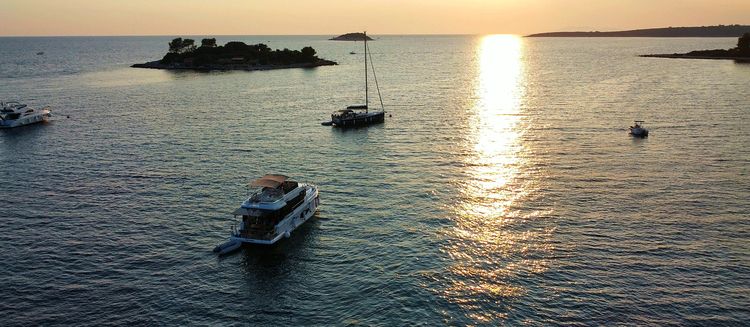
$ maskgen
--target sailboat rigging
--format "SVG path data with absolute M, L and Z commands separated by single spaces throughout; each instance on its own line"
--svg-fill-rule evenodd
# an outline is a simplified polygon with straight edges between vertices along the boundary
M 367 37 L 366 32 L 363 33 L 364 43 L 364 57 L 365 101 L 365 105 L 352 105 L 331 114 L 331 122 L 323 123 L 325 125 L 332 125 L 340 127 L 345 127 L 364 126 L 373 124 L 384 123 L 384 118 L 385 110 L 374 67 L 367 43 Z M 369 111 L 369 85 L 368 76 L 371 67 L 381 107 L 380 111 Z M 368 55 L 370 63 L 368 64 Z

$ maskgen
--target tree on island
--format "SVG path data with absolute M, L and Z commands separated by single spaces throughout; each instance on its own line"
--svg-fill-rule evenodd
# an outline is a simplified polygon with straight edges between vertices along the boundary
M 738 39 L 737 47 L 737 51 L 741 54 L 746 55 L 750 55 L 750 33 L 745 33 L 743 36 Z
M 201 40 L 201 47 L 215 47 L 217 46 L 215 38 L 205 38 Z
M 194 51 L 196 47 L 195 45 L 195 41 L 192 39 L 184 39 L 182 43 L 182 52 L 190 52 Z
M 169 44 L 169 52 L 172 53 L 178 53 L 179 51 L 182 47 L 182 38 L 174 38 Z
M 316 50 L 309 46 L 305 47 L 299 50 L 282 49 L 273 50 L 263 43 L 249 45 L 239 41 L 231 41 L 222 46 L 218 46 L 215 39 L 202 39 L 200 47 L 196 47 L 192 39 L 175 38 L 169 44 L 169 52 L 160 60 L 160 64 L 167 65 L 178 65 L 184 67 L 206 67 L 210 66 L 219 67 L 244 65 L 251 66 L 312 64 L 330 62 L 317 58 Z
M 169 44 L 169 52 L 172 53 L 178 53 L 178 54 L 182 53 L 191 52 L 195 50 L 195 42 L 193 39 L 189 39 L 175 38 Z
M 312 47 L 308 46 L 303 48 L 302 48 L 301 52 L 303 57 L 310 60 L 315 58 L 316 54 L 316 52 Z

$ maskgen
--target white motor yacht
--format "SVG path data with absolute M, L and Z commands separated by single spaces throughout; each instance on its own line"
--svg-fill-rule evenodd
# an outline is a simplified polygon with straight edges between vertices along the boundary
M 643 126 L 644 121 L 642 121 L 636 120 L 638 121 L 634 121 L 634 126 L 630 126 L 630 129 L 629 134 L 635 137 L 647 137 L 648 135 L 648 130 L 645 128 Z
M 255 190 L 234 213 L 235 219 L 240 218 L 233 227 L 228 241 L 216 247 L 213 251 L 222 254 L 228 253 L 237 249 L 244 243 L 271 245 L 283 238 L 288 238 L 293 231 L 314 215 L 319 204 L 319 192 L 317 186 L 289 180 L 287 176 L 282 175 L 268 174 L 250 183 Z
M 36 109 L 29 107 L 25 104 L 13 101 L 9 102 L 0 102 L 0 128 L 9 128 L 27 125 L 35 123 L 47 121 L 52 114 L 48 106 L 41 109 Z

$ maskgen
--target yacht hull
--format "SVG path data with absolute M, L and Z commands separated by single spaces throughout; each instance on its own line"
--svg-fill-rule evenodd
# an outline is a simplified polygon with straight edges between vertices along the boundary
M 332 125 L 339 127 L 350 127 L 365 126 L 375 124 L 383 123 L 385 111 L 380 111 L 378 112 L 372 112 L 361 115 L 357 115 L 356 117 L 348 117 L 344 118 L 338 117 L 332 117 Z
M 0 128 L 12 128 L 17 127 L 39 123 L 46 122 L 50 116 L 49 112 L 42 114 L 25 116 L 18 119 L 8 120 L 0 120 Z
M 643 128 L 631 128 L 630 132 L 628 133 L 634 137 L 647 137 L 648 135 L 648 130 L 647 130 Z

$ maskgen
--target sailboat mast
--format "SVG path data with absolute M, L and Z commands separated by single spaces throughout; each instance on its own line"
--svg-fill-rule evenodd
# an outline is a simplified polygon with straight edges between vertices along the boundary
M 368 104 L 368 76 L 367 55 L 367 39 L 366 30 L 363 34 L 364 38 L 364 53 L 365 59 L 364 64 L 365 80 L 365 109 L 367 113 L 369 111 Z

